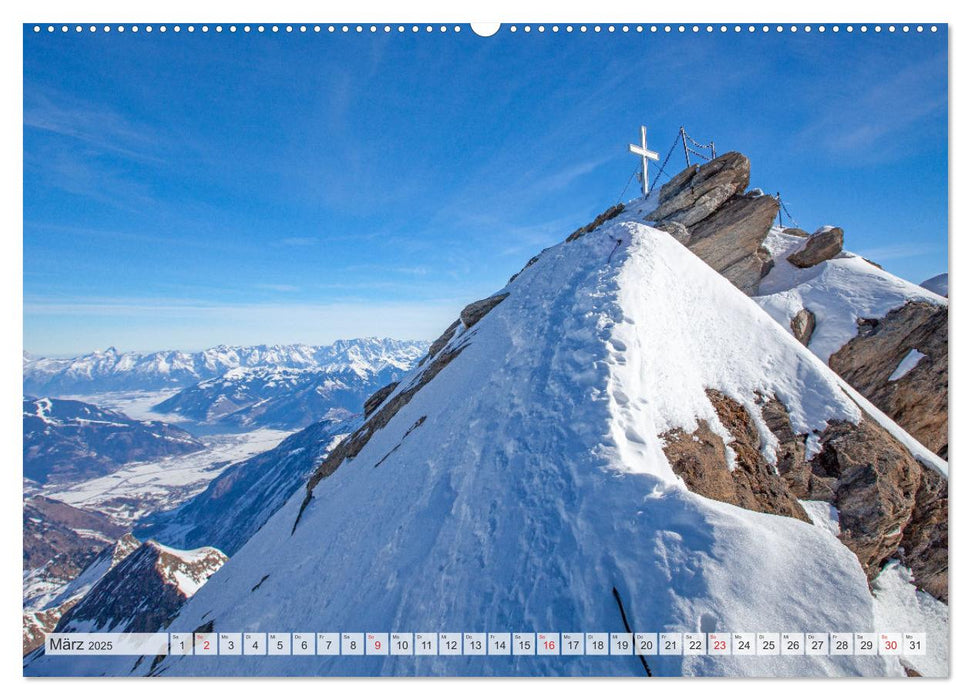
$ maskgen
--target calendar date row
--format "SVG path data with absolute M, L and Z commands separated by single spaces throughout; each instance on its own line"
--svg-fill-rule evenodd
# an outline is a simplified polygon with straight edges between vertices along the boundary
M 322 656 L 541 656 L 696 655 L 773 656 L 806 655 L 925 655 L 927 634 L 910 632 L 799 632 L 713 633 L 691 632 L 631 633 L 585 632 L 406 632 L 218 632 L 174 633 L 108 634 L 61 633 L 49 634 L 45 642 L 45 653 L 55 655 Z

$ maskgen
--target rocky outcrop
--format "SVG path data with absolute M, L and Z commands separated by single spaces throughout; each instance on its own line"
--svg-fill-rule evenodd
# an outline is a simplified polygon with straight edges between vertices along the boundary
M 441 351 L 450 341 L 461 324 L 461 319 L 456 319 L 431 345 L 426 355 L 419 361 L 418 366 L 422 366 L 429 360 L 438 355 Z
M 708 390 L 709 397 L 721 423 L 734 438 L 727 445 L 735 455 L 734 469 L 729 469 L 725 443 L 704 420 L 691 435 L 679 429 L 663 434 L 665 453 L 673 469 L 694 493 L 752 510 L 809 520 L 798 500 L 825 500 L 839 511 L 840 539 L 855 553 L 870 581 L 876 577 L 889 559 L 898 558 L 913 570 L 916 585 L 946 603 L 948 560 L 947 481 L 939 472 L 918 462 L 907 449 L 867 415 L 859 423 L 833 422 L 817 438 L 821 447 L 807 460 L 806 435 L 794 433 L 786 407 L 774 397 L 758 397 L 763 419 L 778 441 L 775 465 L 767 463 L 761 452 L 762 444 L 754 421 L 742 405 L 719 392 Z
M 832 489 L 832 496 L 826 499 L 839 510 L 840 539 L 856 554 L 869 578 L 874 578 L 887 560 L 897 552 L 904 528 L 912 518 L 921 477 L 921 467 L 905 448 L 895 441 L 888 433 L 867 417 L 857 425 L 842 422 L 830 425 L 821 436 L 823 447 L 809 464 L 810 472 Z
M 761 246 L 778 212 L 778 201 L 770 195 L 753 198 L 737 197 L 727 202 L 711 216 L 689 228 L 690 234 L 688 248 L 744 292 L 750 295 L 757 293 L 759 283 L 772 267 L 771 255 Z
M 912 301 L 880 318 L 860 320 L 858 335 L 830 357 L 828 365 L 891 418 L 926 446 L 944 459 L 948 457 L 948 306 Z M 914 367 L 898 378 L 891 379 L 900 364 L 913 349 L 925 355 Z
M 663 434 L 664 452 L 676 474 L 682 478 L 690 490 L 703 496 L 752 510 L 797 518 L 809 523 L 809 517 L 772 465 L 767 463 L 760 452 L 760 440 L 756 426 L 744 407 L 726 396 L 710 390 L 708 394 L 723 426 L 729 431 L 733 438 L 729 445 L 735 456 L 733 468 L 728 467 L 726 444 L 705 421 L 700 421 L 697 429 L 691 435 L 679 429 Z
M 922 468 L 920 486 L 915 499 L 916 503 L 911 519 L 905 528 L 900 543 L 903 554 L 901 561 L 913 571 L 922 588 L 944 602 L 948 601 L 948 482 L 940 473 L 927 468 Z
M 480 321 L 487 313 L 509 296 L 509 293 L 501 293 L 484 299 L 473 302 L 466 306 L 460 313 L 460 319 L 466 328 L 470 328 Z
M 762 414 L 769 428 L 779 441 L 776 468 L 795 498 L 827 501 L 839 511 L 840 538 L 857 556 L 870 579 L 876 577 L 888 559 L 897 557 L 913 570 L 917 586 L 943 601 L 947 602 L 948 538 L 947 503 L 947 480 L 936 470 L 920 463 L 884 429 L 869 417 L 864 417 L 858 425 L 844 422 L 832 423 L 817 438 L 821 447 L 810 459 L 806 459 L 806 435 L 794 434 L 785 407 L 774 397 L 763 400 Z
M 566 240 L 571 241 L 575 240 L 588 233 L 591 232 L 607 221 L 614 218 L 624 211 L 625 207 L 623 203 L 618 203 L 597 216 L 592 222 L 579 228 L 568 236 Z M 535 261 L 535 259 L 526 265 L 528 266 Z
M 737 152 L 728 152 L 699 167 L 691 166 L 677 175 L 662 187 L 659 193 L 658 206 L 646 219 L 653 221 L 676 221 L 690 228 L 713 213 L 733 196 L 744 193 L 749 183 L 750 163 L 747 157 Z
M 188 551 L 174 550 L 150 541 L 143 544 L 111 570 L 74 606 L 63 616 L 55 629 L 56 632 L 84 631 L 153 632 L 163 628 L 181 607 L 228 559 L 221 551 L 209 547 Z
M 64 615 L 82 600 L 89 590 L 109 572 L 129 555 L 138 549 L 141 543 L 129 533 L 125 535 L 112 545 L 101 550 L 97 557 L 60 591 L 57 596 L 42 609 L 25 610 L 23 614 L 23 651 L 24 655 L 43 644 L 47 634 L 53 631 Z
M 804 308 L 797 312 L 790 322 L 790 326 L 794 336 L 801 343 L 805 346 L 808 346 L 815 328 L 816 322 L 815 314 L 807 309 Z
M 788 262 L 800 268 L 808 268 L 835 257 L 842 251 L 844 234 L 842 229 L 838 227 L 823 227 L 809 237 L 801 248 L 787 257 Z
M 25 611 L 22 616 L 23 622 L 22 653 L 26 655 L 45 643 L 46 635 L 54 630 L 62 616 L 77 603 L 77 599 L 72 599 L 60 605 L 43 610 L 33 611 Z
M 692 166 L 679 173 L 661 188 L 657 208 L 645 217 L 659 229 L 667 231 L 743 291 L 751 295 L 757 291 L 759 282 L 772 266 L 771 255 L 761 246 L 779 210 L 778 200 L 757 190 L 745 192 L 749 182 L 750 164 L 748 158 L 738 152 L 729 152 L 701 166 Z
M 804 230 L 800 228 L 796 227 L 790 227 L 784 229 L 782 233 L 785 235 L 789 235 L 804 238 L 808 238 L 810 234 Z
M 400 382 L 394 381 L 377 390 L 364 402 L 364 413 L 366 417 L 373 413 L 394 390 Z

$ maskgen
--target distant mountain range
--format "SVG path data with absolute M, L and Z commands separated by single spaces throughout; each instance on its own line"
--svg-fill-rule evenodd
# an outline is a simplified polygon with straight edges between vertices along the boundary
M 72 400 L 27 397 L 23 399 L 23 477 L 39 484 L 54 482 L 72 482 L 109 474 L 127 463 L 189 453 L 204 449 L 204 445 L 184 430 L 160 421 L 136 421 L 119 412 L 102 408 L 89 403 Z
M 120 352 L 114 347 L 68 359 L 35 357 L 25 352 L 23 359 L 23 386 L 25 394 L 54 396 L 94 394 L 113 391 L 178 389 L 217 377 L 237 368 L 271 368 L 330 372 L 350 370 L 364 376 L 392 367 L 407 369 L 424 354 L 428 344 L 423 341 L 366 338 L 338 341 L 325 347 L 301 344 L 281 345 L 234 346 L 221 345 L 194 353 L 172 350 L 148 353 Z
M 260 427 L 283 429 L 303 428 L 325 417 L 342 420 L 362 411 L 363 401 L 377 389 L 399 378 L 408 366 L 399 361 L 368 369 L 346 367 L 332 371 L 326 370 L 259 367 L 233 369 L 219 377 L 207 380 L 185 389 L 154 407 L 155 411 L 165 414 L 174 414 L 200 422 L 250 429 Z

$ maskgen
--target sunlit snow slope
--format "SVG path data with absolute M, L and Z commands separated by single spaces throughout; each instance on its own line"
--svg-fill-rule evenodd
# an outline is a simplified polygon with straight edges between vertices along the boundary
M 460 327 L 444 351 L 465 348 L 373 437 L 358 455 L 318 484 L 294 531 L 303 493 L 299 491 L 187 604 L 169 631 L 191 631 L 210 621 L 215 631 L 280 631 L 624 631 L 612 590 L 616 586 L 635 631 L 873 631 L 873 601 L 858 559 L 828 531 L 791 518 L 758 513 L 693 495 L 670 469 L 658 436 L 675 427 L 693 432 L 700 418 L 721 429 L 705 389 L 715 389 L 752 409 L 756 391 L 777 396 L 789 409 L 796 432 L 822 431 L 828 419 L 859 421 L 863 411 L 829 369 L 749 299 L 670 236 L 623 217 L 576 240 L 550 248 L 503 290 L 510 295 L 470 328 Z M 443 657 L 269 657 L 167 657 L 153 672 L 178 675 L 425 674 L 644 675 L 637 657 Z M 902 667 L 884 657 L 834 656 L 716 657 L 647 657 L 654 675 L 902 675 Z M 775 437 L 760 423 L 765 453 L 772 455 Z M 57 669 L 48 657 L 28 671 L 43 674 Z M 395 393 L 406 392 L 424 369 L 407 375 Z M 119 664 L 110 673 L 130 673 L 131 663 Z

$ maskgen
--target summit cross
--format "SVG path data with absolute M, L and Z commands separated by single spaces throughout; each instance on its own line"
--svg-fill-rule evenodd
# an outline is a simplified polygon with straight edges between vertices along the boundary
M 628 148 L 630 152 L 641 157 L 642 165 L 642 171 L 639 176 L 642 186 L 642 191 L 645 197 L 649 194 L 648 160 L 658 161 L 659 157 L 658 153 L 652 151 L 647 149 L 646 136 L 646 126 L 641 125 L 641 143 L 639 146 L 635 144 L 629 144 Z

